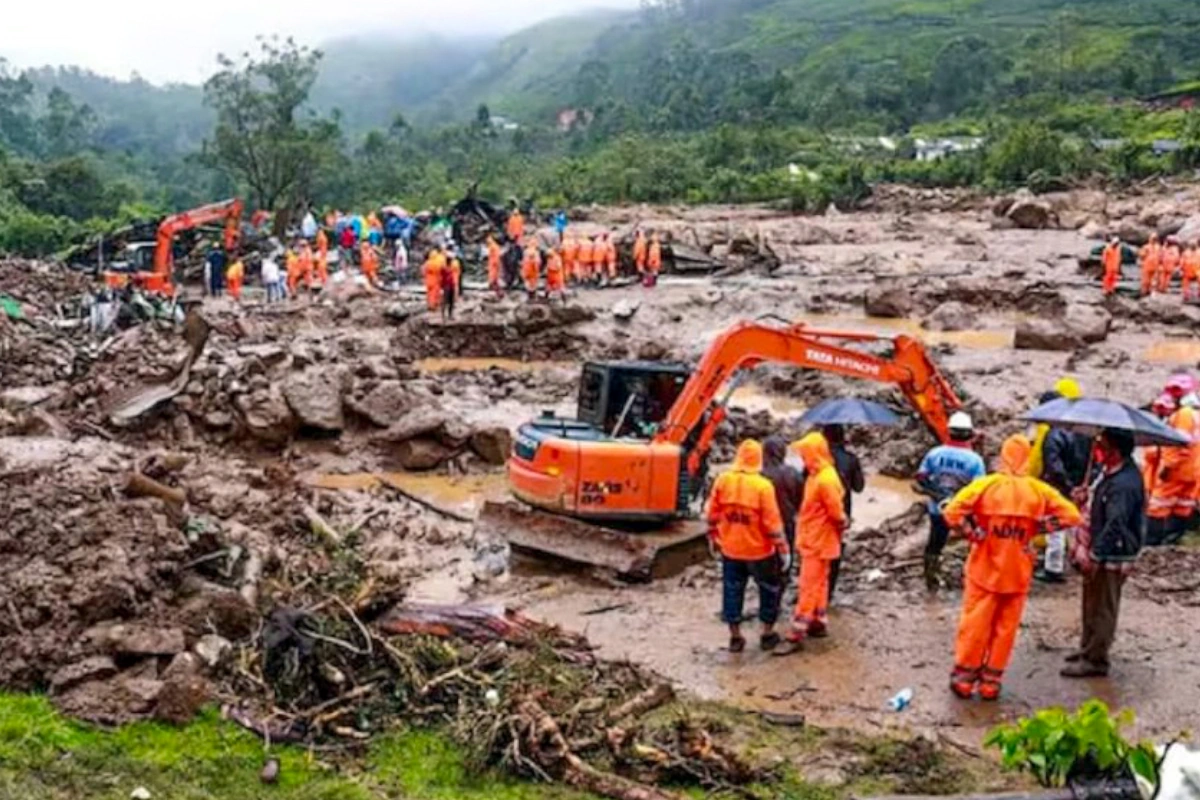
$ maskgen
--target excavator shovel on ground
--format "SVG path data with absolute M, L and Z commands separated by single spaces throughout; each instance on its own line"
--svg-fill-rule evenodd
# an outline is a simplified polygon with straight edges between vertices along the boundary
M 684 366 L 651 362 L 586 363 L 583 369 L 576 419 L 563 419 L 548 413 L 519 427 L 508 466 L 509 486 L 518 503 L 488 504 L 477 521 L 477 533 L 505 540 L 517 551 L 533 552 L 609 570 L 627 579 L 646 580 L 704 553 L 706 525 L 696 518 L 707 486 L 708 455 L 717 430 L 726 417 L 726 405 L 742 373 L 762 363 L 779 363 L 895 385 L 941 443 L 948 440 L 950 414 L 963 405 L 920 342 L 908 336 L 893 337 L 812 329 L 805 326 L 741 322 L 716 337 L 694 371 Z M 882 356 L 846 345 L 889 344 L 891 352 Z

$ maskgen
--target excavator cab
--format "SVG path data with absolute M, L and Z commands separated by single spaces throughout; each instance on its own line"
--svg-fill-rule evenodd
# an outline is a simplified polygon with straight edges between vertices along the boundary
M 647 362 L 590 362 L 584 365 L 579 392 L 577 419 L 612 438 L 650 439 L 677 399 L 692 371 L 682 365 Z

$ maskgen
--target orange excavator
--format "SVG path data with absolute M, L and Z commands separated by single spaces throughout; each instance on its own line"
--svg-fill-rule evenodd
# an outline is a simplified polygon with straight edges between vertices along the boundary
M 153 259 L 151 265 L 147 263 L 151 245 L 147 242 L 130 244 L 127 248 L 127 263 L 131 269 L 127 272 L 109 271 L 104 273 L 105 282 L 111 287 L 119 288 L 131 280 L 135 285 L 148 291 L 171 295 L 173 291 L 172 275 L 174 262 L 173 250 L 175 237 L 181 232 L 216 222 L 224 222 L 223 244 L 228 253 L 236 247 L 240 233 L 240 223 L 244 208 L 241 199 L 232 199 L 168 216 L 159 225 L 153 249 Z
M 589 363 L 584 366 L 576 420 L 546 415 L 520 426 L 507 467 L 512 494 L 530 508 L 511 503 L 488 503 L 476 526 L 485 534 L 504 536 L 513 547 L 606 568 L 628 578 L 649 578 L 659 553 L 703 537 L 703 527 L 688 521 L 705 488 L 708 454 L 732 393 L 748 370 L 765 363 L 785 364 L 895 385 L 939 441 L 948 442 L 949 416 L 963 404 L 920 342 L 906 335 L 891 337 L 744 321 L 719 334 L 693 372 L 684 366 L 655 363 Z M 893 352 L 886 359 L 846 345 L 889 342 Z

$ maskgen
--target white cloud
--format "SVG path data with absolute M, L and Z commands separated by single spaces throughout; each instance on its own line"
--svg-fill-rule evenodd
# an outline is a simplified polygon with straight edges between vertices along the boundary
M 218 53 L 237 54 L 253 46 L 257 34 L 290 35 L 305 44 L 316 45 L 335 37 L 356 34 L 399 36 L 435 31 L 451 34 L 507 33 L 539 20 L 598 7 L 635 7 L 639 0 L 440 0 L 434 4 L 419 0 L 359 0 L 349 3 L 312 0 L 206 0 L 179 4 L 160 0 L 60 0 L 48 6 L 5 15 L 0 31 L 0 55 L 15 66 L 76 65 L 123 79 L 136 71 L 150 81 L 201 81 L 213 71 Z

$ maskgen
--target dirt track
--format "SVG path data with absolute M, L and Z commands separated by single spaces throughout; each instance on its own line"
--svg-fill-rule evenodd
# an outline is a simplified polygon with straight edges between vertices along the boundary
M 95 541 L 119 555 L 139 548 L 108 535 L 103 513 L 146 511 L 156 501 L 120 499 L 122 477 L 153 454 L 183 453 L 187 464 L 155 474 L 187 493 L 189 510 L 239 534 L 247 549 L 266 548 L 266 575 L 329 569 L 313 548 L 304 505 L 361 538 L 365 569 L 423 599 L 499 598 L 522 604 L 533 614 L 588 634 L 604 654 L 644 662 L 697 694 L 750 707 L 800 711 L 816 722 L 872 729 L 881 726 L 932 728 L 972 747 L 995 719 L 1094 694 L 1138 709 L 1144 733 L 1169 733 L 1187 726 L 1200 697 L 1194 633 L 1200 629 L 1200 587 L 1186 587 L 1197 560 L 1161 559 L 1130 593 L 1112 679 L 1070 686 L 1057 678 L 1058 658 L 1073 642 L 1078 586 L 1037 591 L 1030 606 L 1004 702 L 988 709 L 953 702 L 944 687 L 956 617 L 956 594 L 926 598 L 912 570 L 892 569 L 891 542 L 850 540 L 849 573 L 830 639 L 789 660 L 728 656 L 716 614 L 720 588 L 709 566 L 651 586 L 616 589 L 529 563 L 494 581 L 488 554 L 467 524 L 404 498 L 392 485 L 438 507 L 470 516 L 482 496 L 503 496 L 503 478 L 489 453 L 506 448 L 503 433 L 544 409 L 572 410 L 579 364 L 585 358 L 697 359 L 713 336 L 733 321 L 770 314 L 823 327 L 919 336 L 961 387 L 984 431 L 989 457 L 1020 414 L 1063 373 L 1078 376 L 1086 391 L 1142 404 L 1176 370 L 1200 361 L 1197 315 L 1173 298 L 1105 303 L 1075 260 L 1094 244 L 1075 230 L 995 230 L 984 202 L 956 210 L 892 209 L 813 220 L 752 209 L 594 210 L 587 225 L 627 225 L 633 218 L 689 236 L 731 239 L 748 227 L 769 241 L 783 265 L 772 274 L 667 277 L 654 292 L 635 286 L 577 293 L 566 310 L 529 309 L 518 297 L 498 302 L 472 291 L 456 324 L 427 321 L 410 292 L 264 308 L 253 290 L 243 309 L 221 300 L 204 305 L 214 332 L 183 394 L 125 428 L 113 428 L 105 418 L 115 396 L 168 373 L 186 348 L 175 331 L 144 326 L 81 359 L 82 337 L 67 349 L 17 323 L 0 323 L 10 360 L 0 369 L 0 474 L 8 502 L 19 506 L 31 529 L 57 526 L 72 504 L 83 509 L 79 546 L 63 557 L 77 566 Z M 69 570 L 54 583 L 1 584 L 0 645 L 26 660 L 0 673 L 19 688 L 48 687 L 56 669 L 95 653 L 77 643 L 98 618 L 54 612 Z M 116 619 L 180 627 L 189 647 L 211 626 L 180 623 L 198 598 L 247 588 L 241 568 L 188 580 L 185 553 L 166 543 L 146 556 L 154 565 L 95 566 L 102 576 L 115 576 Z M 795 428 L 789 420 L 818 398 L 850 393 L 897 402 L 891 389 L 768 366 L 734 397 L 735 412 L 717 447 L 720 456 L 741 436 Z M 1013 350 L 1015 328 L 1035 318 L 1059 324 L 1069 313 L 1113 319 L 1101 341 L 1060 351 Z M 914 423 L 894 433 L 864 435 L 856 441 L 871 472 L 905 476 L 931 441 Z M 912 499 L 900 481 L 877 478 L 857 504 L 859 533 L 906 509 Z M 54 287 L 32 291 L 11 266 L 0 286 L 43 310 Z M 916 701 L 903 716 L 884 711 L 886 698 L 905 685 L 916 688 Z M 30 569 L 40 554 L 5 537 L 5 556 Z M 139 713 L 124 706 L 84 715 L 116 719 Z M 43 479 L 77 483 L 71 500 Z M 627 323 L 611 313 L 621 303 L 638 305 Z M 878 565 L 889 577 L 869 585 L 863 576 Z M 625 607 L 592 616 L 587 611 L 621 603 Z M 125 654 L 113 666 L 131 668 Z

